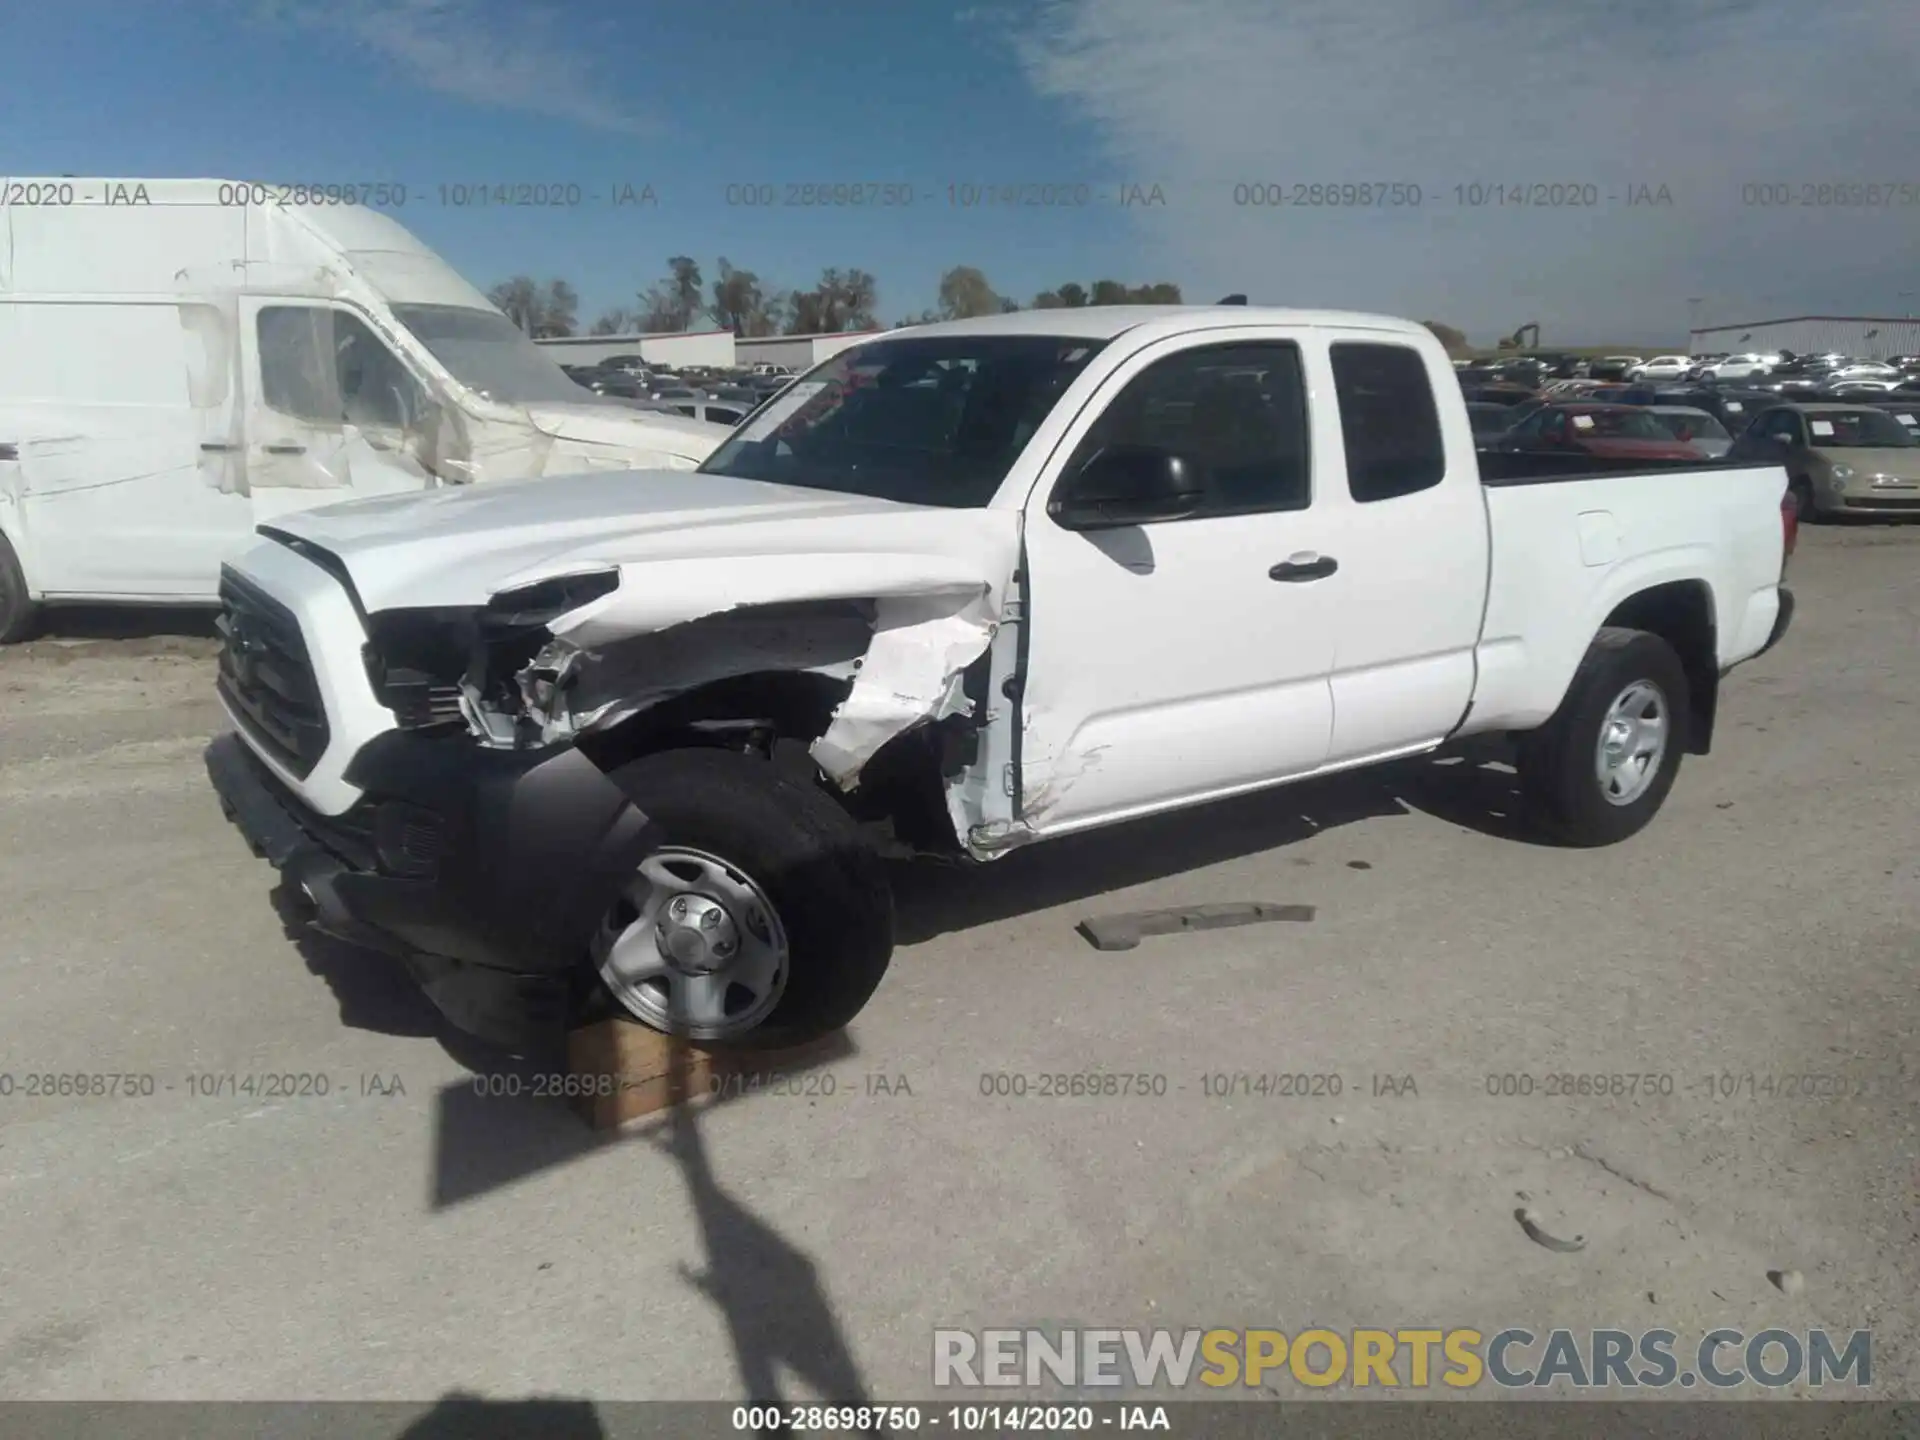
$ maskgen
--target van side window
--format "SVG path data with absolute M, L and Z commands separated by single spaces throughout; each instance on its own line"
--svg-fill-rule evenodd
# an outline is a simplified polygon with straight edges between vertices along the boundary
M 269 408 L 317 425 L 335 427 L 350 423 L 361 428 L 403 428 L 421 413 L 425 396 L 409 370 L 364 322 L 344 311 L 322 306 L 263 306 L 257 319 L 262 393 Z
M 1335 342 L 1330 349 L 1348 469 L 1349 492 L 1357 502 L 1370 503 L 1413 494 L 1437 485 L 1447 469 L 1436 403 L 1421 354 L 1410 346 L 1383 343 Z
M 1148 447 L 1175 453 L 1199 466 L 1208 487 L 1208 501 L 1193 518 L 1306 509 L 1311 501 L 1311 473 L 1304 385 L 1299 349 L 1291 342 L 1257 342 L 1191 348 L 1149 365 L 1126 384 L 1092 426 L 1062 475 L 1064 486 L 1102 450 L 1113 446 Z

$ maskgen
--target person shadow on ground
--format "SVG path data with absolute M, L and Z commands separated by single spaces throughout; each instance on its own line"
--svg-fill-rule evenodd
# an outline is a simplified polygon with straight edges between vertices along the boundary
M 682 1265 L 682 1276 L 717 1307 L 727 1325 L 744 1394 L 750 1405 L 783 1405 L 779 1370 L 784 1367 L 829 1405 L 858 1407 L 872 1404 L 812 1259 L 724 1189 L 712 1169 L 687 1079 L 694 1055 L 683 1038 L 670 1040 L 668 1121 L 664 1137 L 651 1142 L 673 1156 L 683 1176 L 697 1218 L 706 1260 L 704 1272 Z

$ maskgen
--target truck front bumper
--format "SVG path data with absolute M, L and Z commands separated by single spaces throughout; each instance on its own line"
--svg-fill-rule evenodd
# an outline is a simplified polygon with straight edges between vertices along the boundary
M 370 742 L 348 767 L 347 777 L 366 797 L 343 817 L 324 817 L 310 810 L 231 733 L 216 737 L 204 752 L 207 768 L 226 815 L 303 901 L 308 923 L 325 934 L 396 957 L 453 1025 L 485 1040 L 519 1050 L 556 1044 L 590 983 L 587 949 L 591 936 L 651 843 L 645 819 L 613 781 L 574 749 L 521 752 L 482 749 L 463 739 L 431 738 L 395 731 Z

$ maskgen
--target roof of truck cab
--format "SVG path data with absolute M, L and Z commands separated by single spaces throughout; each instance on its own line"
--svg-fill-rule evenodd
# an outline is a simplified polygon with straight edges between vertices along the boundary
M 914 337 L 989 335 L 995 334 L 1069 337 L 1108 340 L 1137 327 L 1159 321 L 1204 322 L 1209 325 L 1235 324 L 1282 325 L 1296 327 L 1385 330 L 1409 336 L 1431 336 L 1431 332 L 1413 321 L 1368 313 L 1297 309 L 1279 307 L 1139 305 L 1037 309 L 911 326 Z M 881 341 L 901 332 L 884 332 L 874 338 Z

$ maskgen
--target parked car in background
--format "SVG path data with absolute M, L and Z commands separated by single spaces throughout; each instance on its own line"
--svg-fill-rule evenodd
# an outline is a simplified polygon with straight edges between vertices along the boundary
M 1512 407 L 1485 402 L 1469 402 L 1466 406 L 1471 428 L 1477 444 L 1503 433 L 1513 424 Z
M 1522 386 L 1534 391 L 1550 377 L 1549 367 L 1539 360 L 1528 358 L 1514 358 L 1497 363 L 1495 369 L 1500 382 Z
M 1775 361 L 1773 357 L 1757 353 L 1750 352 L 1745 354 L 1732 355 L 1701 368 L 1701 378 L 1712 380 L 1741 379 L 1764 375 L 1770 372 Z
M 1884 410 L 1872 405 L 1801 404 L 1777 406 L 1762 413 L 1734 446 L 1729 458 L 1753 463 L 1784 464 L 1801 519 L 1811 521 L 1841 515 L 1920 517 L 1920 444 L 1911 430 Z
M 1686 355 L 1662 355 L 1628 368 L 1622 377 L 1630 381 L 1676 380 L 1685 375 L 1694 362 Z
M 1586 361 L 1583 357 L 1558 353 L 1538 353 L 1533 357 L 1546 369 L 1546 379 L 1573 379 L 1585 374 Z
M 1855 360 L 1835 368 L 1825 377 L 1830 384 L 1857 381 L 1885 382 L 1891 385 L 1899 383 L 1904 377 L 1901 369 L 1883 362 Z
M 1695 408 L 1656 404 L 1643 408 L 1653 416 L 1678 440 L 1692 444 L 1710 459 L 1719 459 L 1729 454 L 1733 441 L 1732 435 L 1711 413 Z
M 1591 379 L 1607 381 L 1618 381 L 1624 378 L 1628 370 L 1642 363 L 1642 357 L 1630 355 L 1615 355 L 1594 360 L 1589 363 L 1588 374 Z
M 1655 391 L 1655 405 L 1677 406 L 1700 410 L 1714 416 L 1729 433 L 1737 438 L 1758 411 L 1778 402 L 1776 397 L 1761 391 L 1740 388 L 1704 386 L 1661 387 Z
M 1908 398 L 1895 398 L 1891 396 L 1883 396 L 1864 402 L 1886 412 L 1920 439 L 1920 396 Z
M 600 371 L 589 383 L 589 388 L 602 395 L 625 399 L 641 399 L 650 397 L 651 392 L 644 378 L 623 370 L 614 369 Z
M 751 367 L 751 373 L 757 376 L 780 377 L 791 377 L 794 373 L 789 367 L 769 362 L 756 362 Z
M 735 403 L 728 403 L 705 399 L 658 401 L 685 417 L 730 427 L 738 425 L 751 408 Z
M 1578 403 L 1543 405 L 1514 426 L 1493 448 L 1506 451 L 1578 453 L 1599 459 L 1621 460 L 1703 461 L 1706 457 L 1699 448 L 1678 439 L 1644 407 Z
M 1537 391 L 1522 386 L 1498 384 L 1463 387 L 1462 396 L 1469 403 L 1504 405 L 1515 405 L 1536 397 Z
M 1828 354 L 1815 355 L 1800 355 L 1780 362 L 1771 368 L 1771 375 L 1775 377 L 1822 377 L 1844 363 L 1846 357 Z
M 1897 381 L 1852 380 L 1833 383 L 1821 387 L 1811 395 L 1803 397 L 1783 397 L 1825 402 L 1856 403 L 1869 402 L 1891 394 L 1902 387 Z

